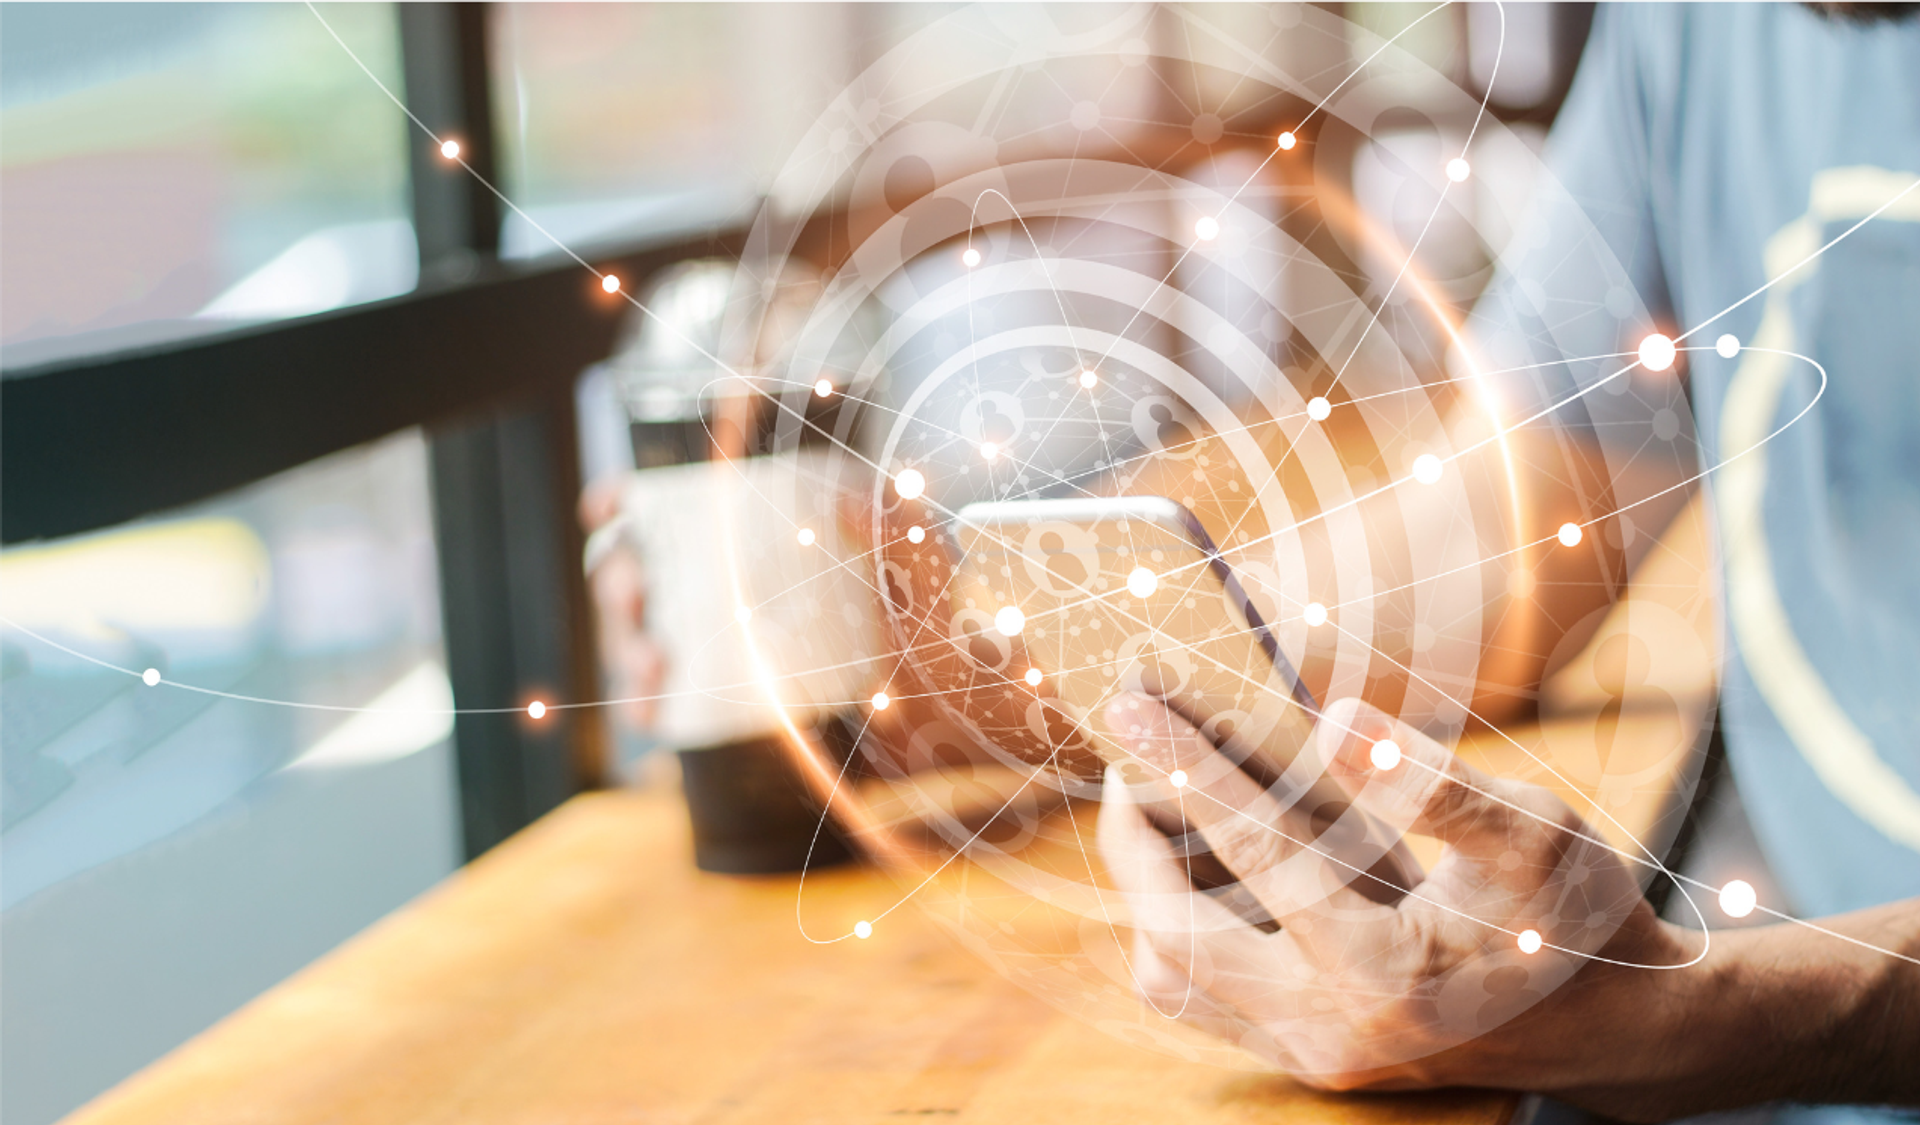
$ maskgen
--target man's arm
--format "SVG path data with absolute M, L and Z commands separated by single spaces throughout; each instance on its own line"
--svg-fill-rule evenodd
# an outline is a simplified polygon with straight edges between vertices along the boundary
M 1547 1003 L 1514 1021 L 1512 1040 L 1534 1046 L 1502 1060 L 1479 1045 L 1465 1045 L 1445 1065 L 1458 1082 L 1542 1091 L 1622 1119 L 1654 1121 L 1774 1101 L 1832 1104 L 1920 1105 L 1920 965 L 1902 958 L 1920 957 L 1920 902 L 1910 900 L 1819 922 L 1830 934 L 1789 923 L 1703 936 L 1664 924 L 1676 939 L 1707 950 L 1703 962 L 1689 969 L 1656 971 L 1592 964 Z M 1692 891 L 1703 912 L 1716 910 L 1711 892 Z
M 1674 1055 L 1686 1059 L 1687 1070 L 1676 1077 L 1676 1093 L 1706 1109 L 1770 1100 L 1862 1104 L 1920 1105 L 1920 965 L 1903 958 L 1920 958 L 1920 902 L 1909 900 L 1818 922 L 1832 935 L 1789 923 L 1717 935 L 1687 1013 L 1669 1021 L 1664 1037 Z

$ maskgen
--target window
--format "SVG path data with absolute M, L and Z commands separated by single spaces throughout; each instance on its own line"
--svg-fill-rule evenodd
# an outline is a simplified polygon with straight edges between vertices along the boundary
M 570 245 L 672 226 L 691 227 L 731 217 L 744 221 L 805 129 L 851 77 L 862 14 L 849 5 L 677 4 L 596 5 L 517 3 L 495 9 L 493 77 L 504 186 L 536 222 Z M 553 244 L 522 217 L 509 214 L 503 227 L 502 254 L 510 258 L 554 253 Z
M 306 314 L 406 292 L 415 284 L 417 262 L 407 210 L 402 118 L 302 4 L 9 4 L 0 9 L 0 237 L 7 247 L 0 275 L 0 336 L 11 367 L 62 354 L 215 331 L 239 323 Z M 389 5 L 325 5 L 325 18 L 383 80 L 398 86 L 398 26 Z
M 448 874 L 460 855 L 425 444 L 412 432 L 310 464 L 209 502 L 116 529 L 0 551 L 0 612 L 16 625 L 0 636 L 0 742 L 6 759 L 0 813 L 0 948 L 4 956 L 4 1117 L 10 1122 L 50 1122 Z M 377 710 L 361 713 L 262 705 L 217 693 Z M 162 681 L 151 687 L 136 674 L 152 668 Z

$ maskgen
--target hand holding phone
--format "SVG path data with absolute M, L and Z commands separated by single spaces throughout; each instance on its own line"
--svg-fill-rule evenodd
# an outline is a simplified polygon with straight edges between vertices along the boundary
M 1267 826 L 1300 846 L 1294 873 L 1311 869 L 1313 886 L 1332 878 L 1372 902 L 1395 902 L 1419 877 L 1418 867 L 1396 836 L 1353 804 L 1307 749 L 1320 708 L 1226 562 L 1193 515 L 1171 499 L 1151 496 L 981 503 L 961 509 L 953 536 L 960 555 L 951 589 L 953 621 L 965 631 L 1018 643 L 1032 666 L 1006 674 L 1050 685 L 1059 706 L 1130 791 L 1130 797 L 1191 859 L 1196 885 L 1219 881 L 1217 866 L 1180 808 L 1186 786 L 1214 779 L 1163 774 L 1149 767 L 1126 744 L 1137 732 L 1112 729 L 1110 703 L 1130 696 L 1162 704 L 1221 754 L 1194 755 L 1195 769 L 1237 768 L 1271 797 L 1283 822 Z

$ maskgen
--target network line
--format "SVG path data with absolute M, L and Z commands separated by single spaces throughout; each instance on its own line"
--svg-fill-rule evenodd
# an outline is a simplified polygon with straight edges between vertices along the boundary
M 736 379 L 739 379 L 757 393 L 767 394 L 700 343 L 683 333 L 675 323 L 659 314 L 621 286 L 620 278 L 594 266 L 549 231 L 461 157 L 457 141 L 438 136 L 361 60 L 309 1 L 308 8 L 330 36 L 391 102 L 412 122 L 412 124 L 438 146 L 444 158 L 457 164 L 500 202 L 600 282 L 603 290 L 618 294 L 646 317 L 715 365 L 715 368 Z M 151 686 L 164 686 L 249 703 L 325 712 L 348 712 L 348 713 L 429 713 L 414 709 L 369 708 L 267 698 L 202 687 L 160 677 L 156 669 L 132 670 L 65 646 L 21 624 L 8 618 L 0 618 L 5 624 L 52 647 L 101 667 L 135 677 Z M 1650 502 L 1676 490 L 1687 487 L 1749 453 L 1756 451 L 1803 418 L 1824 395 L 1828 379 L 1826 369 L 1808 356 L 1777 350 L 1775 353 L 1806 361 L 1820 372 L 1820 391 L 1813 397 L 1813 399 L 1790 419 L 1750 447 L 1718 460 L 1715 464 L 1657 493 L 1576 525 L 1581 528 L 1591 527 L 1640 505 Z M 1791 268 L 1780 273 L 1720 311 L 1667 342 L 1675 347 L 1762 294 L 1785 278 L 1835 246 L 1920 186 L 1919 179 L 1824 244 L 1809 253 Z M 1451 0 L 1433 7 L 1388 39 L 1366 60 L 1357 66 L 1332 91 L 1322 97 L 1294 127 L 1283 135 L 1254 172 L 1227 199 L 1225 207 L 1230 208 L 1238 198 L 1255 180 L 1280 151 L 1291 149 L 1293 145 L 1287 142 L 1320 112 L 1337 93 L 1356 77 L 1366 66 L 1417 24 L 1450 5 Z M 1561 409 L 1625 374 L 1643 363 L 1628 363 L 1514 424 L 1504 425 L 1493 434 L 1453 451 L 1437 462 L 1446 465 L 1555 413 Z M 1222 548 L 1221 554 L 1238 553 L 1276 539 L 1344 509 L 1363 503 L 1390 490 L 1417 479 L 1420 483 L 1431 483 L 1420 479 L 1419 473 L 1391 479 L 1381 486 L 1329 508 L 1322 509 L 1290 525 L 1275 529 L 1253 539 Z M 1446 200 L 1446 186 L 1443 184 L 1434 211 L 1428 217 L 1419 237 L 1407 252 L 1386 296 L 1373 311 L 1345 360 L 1333 377 L 1336 386 L 1356 356 L 1369 331 L 1375 326 L 1386 303 L 1407 273 L 1418 248 Z M 1641 841 L 1632 838 L 1631 833 L 1625 834 L 1648 857 L 1642 860 L 1598 838 L 1577 832 L 1582 841 L 1602 846 L 1614 854 L 1637 864 L 1649 866 L 1673 879 L 1678 886 L 1681 883 L 1705 890 L 1717 890 L 1701 882 L 1668 870 Z M 970 849 L 994 818 L 992 818 L 897 901 L 881 912 L 872 921 L 881 921 L 925 888 L 945 869 Z M 1488 564 L 1489 563 L 1554 541 L 1553 535 L 1520 545 L 1520 547 L 1477 559 L 1474 562 L 1436 575 L 1427 575 L 1392 590 L 1376 592 L 1371 597 L 1378 597 L 1413 585 Z M 1897 959 L 1920 964 L 1919 960 L 1822 927 L 1817 924 L 1758 905 L 1758 910 L 1785 921 L 1792 922 Z M 1187 242 L 1167 274 L 1155 285 L 1164 289 L 1182 262 L 1205 242 L 1211 241 L 1220 231 L 1217 219 L 1205 215 L 1196 228 L 1197 240 Z M 870 548 L 846 559 L 835 559 L 828 573 L 844 568 L 850 574 L 854 574 L 876 594 L 883 594 L 868 577 L 860 574 L 860 568 L 857 564 L 898 545 L 897 539 L 877 542 Z M 624 699 L 546 703 L 536 702 L 531 706 L 536 717 L 548 710 L 600 707 L 636 701 L 653 701 L 694 693 L 665 693 Z M 1296 848 L 1320 855 L 1321 857 L 1354 872 L 1357 875 L 1385 883 L 1385 880 L 1346 862 L 1343 859 L 1315 846 L 1311 841 L 1295 840 L 1276 826 L 1254 819 L 1255 825 L 1288 840 Z M 1002 804 L 999 812 L 1005 813 L 1043 770 L 1051 769 L 1056 775 L 1060 774 L 1059 745 L 1055 743 L 1047 759 L 1034 768 L 1034 770 Z M 1127 333 L 1145 312 L 1143 305 L 1109 342 L 1099 361 L 1083 369 L 1099 377 L 1103 369 L 1111 361 L 1116 349 L 1126 342 Z M 926 632 L 932 613 L 921 615 L 912 635 L 895 655 L 894 672 L 897 677 L 913 654 L 920 651 L 920 638 Z M 1041 259 L 1043 273 L 1057 305 L 1062 319 L 1062 328 L 1068 333 L 1069 346 L 1077 355 L 1089 354 L 1075 342 L 1075 329 L 1067 315 L 1064 299 L 1048 268 Z M 1471 915 L 1418 894 L 1418 887 L 1398 888 L 1409 896 L 1477 923 L 1519 938 L 1523 936 L 1518 932 Z M 1592 953 L 1557 946 L 1548 947 L 1591 960 L 1637 968 L 1680 969 L 1698 963 L 1699 958 L 1706 955 L 1705 948 L 1698 957 L 1681 965 L 1647 965 L 1612 960 Z M 1366 648 L 1417 679 L 1430 690 L 1439 692 L 1438 688 L 1414 671 L 1378 649 L 1362 638 L 1337 625 L 1336 628 Z M 974 227 L 976 227 L 979 203 L 989 194 L 1000 195 L 1030 243 L 1038 250 L 1037 241 L 1018 209 L 1002 192 L 983 192 L 974 202 Z M 528 711 L 529 707 L 464 707 L 447 709 L 443 712 L 437 709 L 432 714 L 510 714 Z M 825 435 L 845 452 L 873 470 L 885 482 L 890 476 L 883 467 L 831 435 Z M 794 415 L 799 424 L 825 434 L 825 430 L 784 400 L 784 396 L 770 395 L 779 410 Z M 871 922 L 862 922 L 868 933 L 846 934 L 825 940 L 805 933 L 804 919 L 801 916 L 801 901 L 796 899 L 796 921 L 801 924 L 802 934 L 815 943 L 831 943 L 846 940 L 847 937 L 864 937 L 871 933 Z M 1504 739 L 1564 783 L 1568 781 L 1543 760 L 1498 727 L 1492 728 Z M 1465 149 L 1447 168 L 1447 179 L 1455 184 L 1466 179 Z M 1108 453 L 1100 472 L 1113 472 L 1119 467 L 1108 444 L 1104 423 L 1099 428 L 1104 450 Z M 1705 916 L 1682 885 L 1682 893 L 1711 942 L 1711 929 L 1707 927 Z M 1486 98 L 1483 97 L 1466 142 L 1469 147 L 1486 114 Z M 702 688 L 698 693 L 720 698 L 714 692 L 733 688 L 761 685 L 761 680 L 736 685 L 723 685 L 717 688 Z M 1111 599 L 1117 597 L 1117 590 L 1110 594 L 1088 591 L 1088 598 L 1077 604 L 1089 604 L 1094 602 L 1110 602 Z M 1104 897 L 1099 897 L 1100 907 L 1117 944 L 1120 939 L 1110 911 L 1107 909 Z M 1298 415 L 1287 415 L 1249 424 L 1244 429 L 1252 429 L 1254 425 L 1277 425 Z M 886 409 L 880 404 L 854 394 L 845 396 L 860 404 L 864 407 Z M 951 520 L 955 513 L 929 500 L 926 506 Z M 1536 815 L 1517 808 L 1496 795 L 1482 792 L 1481 795 L 1530 816 Z M 1160 575 L 1161 578 L 1173 578 L 1180 570 L 1197 568 L 1201 563 L 1189 563 Z M 873 711 L 866 713 L 858 735 L 863 739 L 873 719 Z M 1084 858 L 1087 859 L 1089 877 L 1092 875 L 1091 858 L 1085 856 L 1085 842 L 1076 826 L 1075 836 L 1079 840 Z M 840 774 L 834 781 L 833 792 L 836 794 L 844 781 L 848 764 L 843 764 Z M 936 648 L 942 642 L 957 648 L 957 642 L 949 636 L 927 642 Z M 1010 457 L 1008 463 L 1044 474 L 1044 471 Z M 1382 393 L 1368 398 L 1384 397 L 1386 394 L 1400 394 L 1400 393 L 1414 393 L 1425 386 Z M 975 689 L 952 689 L 924 694 L 944 696 Z M 1075 488 L 1074 479 L 1054 475 L 1055 482 Z M 973 299 L 968 299 L 969 334 L 972 335 Z M 1625 833 L 1625 829 L 1597 804 L 1594 807 Z M 950 571 L 941 589 L 943 596 L 957 571 Z M 1505 31 L 1504 7 L 1501 7 L 1501 48 L 1504 49 L 1504 31 Z M 1018 684 L 1010 677 L 1003 677 L 1009 690 L 1018 690 Z M 827 814 L 823 812 L 821 821 L 816 827 L 814 841 L 817 841 Z M 1620 359 L 1627 358 L 1624 353 L 1587 358 Z M 969 260 L 968 292 L 971 293 L 972 267 L 978 263 Z M 1185 786 L 1175 785 L 1175 792 L 1183 803 Z M 1235 815 L 1252 820 L 1244 810 L 1228 808 Z M 1048 433 L 1052 432 L 1052 427 L 1059 425 L 1063 414 L 1050 422 Z M 967 254 L 977 253 L 971 248 L 972 227 L 970 227 Z M 1177 1018 L 1187 1008 L 1184 1000 L 1180 1011 L 1167 1018 Z M 1135 756 L 1132 757 L 1146 768 L 1154 767 Z M 1286 454 L 1291 455 L 1295 442 L 1288 442 Z M 1324 609 L 1329 611 L 1351 603 L 1340 603 Z M 1188 1001 L 1191 1000 L 1193 982 L 1189 978 Z M 1214 801 L 1210 794 L 1198 792 L 1199 797 Z M 1073 606 L 1059 606 L 1054 612 L 1063 612 Z M 1082 389 L 1091 392 L 1093 385 L 1082 383 Z M 1195 646 L 1186 646 L 1190 652 L 1200 655 Z M 1094 880 L 1095 895 L 1100 895 L 1098 881 Z M 1103 737 L 1100 732 L 1089 731 L 1095 738 Z M 1487 373 L 1477 372 L 1471 378 L 1480 378 Z M 1764 348 L 1751 348 L 1753 351 L 1776 351 Z M 1328 722 L 1325 716 L 1315 715 L 1321 722 Z M 965 442 L 964 435 L 949 435 Z M 969 350 L 976 351 L 977 365 L 977 340 Z M 1140 460 L 1151 457 L 1151 453 L 1140 455 Z M 867 659 L 848 663 L 868 664 Z M 1129 971 L 1133 972 L 1131 959 L 1127 959 Z M 1554 362 L 1564 363 L 1578 362 L 1565 359 Z M 757 492 L 749 480 L 745 486 Z M 801 883 L 802 894 L 805 878 L 804 868 Z M 1358 734 L 1350 728 L 1344 728 L 1349 734 Z M 1096 418 L 1098 418 L 1098 399 L 1095 402 Z M 1354 405 L 1367 399 L 1351 400 Z M 1199 574 L 1192 576 L 1197 583 L 1201 577 Z M 1164 1015 L 1156 1003 L 1154 1009 Z M 1139 623 L 1151 629 L 1150 623 Z M 1458 700 L 1452 702 L 1466 707 Z M 910 696 L 899 696 L 899 699 L 910 698 Z M 1284 597 L 1278 590 L 1273 593 Z M 1110 610 L 1115 608 L 1111 604 L 1107 605 Z M 1427 768 L 1425 763 L 1416 763 Z M 1496 69 L 1499 57 L 1496 55 Z M 1551 364 L 1531 366 L 1550 366 Z

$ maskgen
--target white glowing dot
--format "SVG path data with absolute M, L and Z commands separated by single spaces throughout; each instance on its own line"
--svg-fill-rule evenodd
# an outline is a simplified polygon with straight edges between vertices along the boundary
M 1640 364 L 1650 371 L 1658 372 L 1666 370 L 1672 366 L 1676 358 L 1677 350 L 1672 339 L 1660 333 L 1651 333 L 1638 346 L 1638 357 Z
M 1305 608 L 1303 617 L 1307 625 L 1311 627 L 1317 627 L 1325 624 L 1328 619 L 1328 612 L 1325 606 L 1317 602 L 1310 602 Z
M 1743 880 L 1736 879 L 1727 883 L 1720 892 L 1719 899 L 1722 910 L 1732 918 L 1744 918 L 1751 914 L 1757 905 L 1757 895 L 1752 885 Z
M 1322 421 L 1330 416 L 1331 409 L 1330 402 L 1324 397 L 1314 397 L 1307 405 L 1307 411 L 1309 418 L 1315 421 Z
M 1184 770 L 1175 769 L 1169 776 L 1169 780 L 1172 786 L 1177 789 L 1184 788 L 1188 781 L 1188 777 Z
M 1741 341 L 1733 334 L 1723 334 L 1716 340 L 1715 347 L 1717 354 L 1723 358 L 1733 358 L 1738 355 L 1741 349 Z
M 1463 182 L 1468 179 L 1471 173 L 1471 167 L 1465 159 L 1456 157 L 1448 162 L 1446 166 L 1446 174 L 1450 180 L 1456 183 Z
M 1543 939 L 1537 931 L 1532 929 L 1526 929 L 1519 934 L 1517 941 L 1518 947 L 1523 953 L 1530 954 L 1536 953 L 1543 947 Z
M 1210 241 L 1217 237 L 1220 232 L 1219 222 L 1211 216 L 1203 216 L 1196 221 L 1195 232 L 1199 239 L 1203 241 Z
M 1095 371 L 1087 369 L 1080 372 L 1079 379 L 1079 384 L 1082 388 L 1089 389 L 1093 388 L 1098 382 L 1098 377 Z
M 751 619 L 752 611 L 750 607 L 742 605 L 736 608 L 735 613 L 735 618 L 738 623 L 745 624 Z
M 872 696 L 871 702 L 873 709 L 877 711 L 881 711 L 885 710 L 890 706 L 891 700 L 890 696 L 884 690 L 876 693 Z
M 144 683 L 148 686 L 157 686 L 162 680 L 161 674 L 157 668 L 147 668 L 141 677 Z
M 1153 593 L 1157 587 L 1157 576 L 1147 567 L 1135 567 L 1127 577 L 1127 588 L 1134 596 L 1143 598 Z
M 992 442 L 986 442 L 981 445 L 980 450 L 982 458 L 990 462 L 996 459 L 1000 451 L 997 445 Z
M 801 528 L 797 535 L 798 542 L 803 546 L 810 546 L 814 544 L 816 540 L 815 532 L 810 528 Z
M 830 397 L 834 390 L 834 385 L 829 379 L 821 378 L 814 384 L 814 391 L 817 396 L 824 399 Z
M 1373 745 L 1369 752 L 1370 761 L 1376 769 L 1387 771 L 1394 769 L 1402 760 L 1402 752 L 1393 740 L 1380 740 Z
M 1037 686 L 1042 682 L 1043 674 L 1038 668 L 1029 668 L 1024 676 L 1025 682 L 1031 686 Z
M 1561 525 L 1557 533 L 1557 538 L 1562 545 L 1570 547 L 1578 545 L 1582 541 L 1583 532 L 1580 526 L 1570 521 Z
M 1016 607 L 1008 606 L 999 610 L 995 615 L 994 622 L 996 629 L 1005 636 L 1012 636 L 1019 634 L 1024 626 L 1025 618 L 1023 612 Z
M 905 469 L 896 475 L 894 482 L 897 494 L 903 499 L 913 500 L 923 494 L 926 484 L 925 476 L 916 469 Z
M 443 157 L 450 160 L 457 158 L 462 148 L 456 140 L 446 140 L 440 146 L 440 152 Z
M 926 536 L 925 530 L 921 527 L 916 525 L 909 528 L 906 534 L 907 539 L 912 543 L 917 544 L 923 542 Z
M 1433 484 L 1441 478 L 1443 466 L 1439 458 L 1431 453 L 1419 455 L 1413 462 L 1412 471 L 1414 478 L 1422 484 Z
M 868 921 L 862 920 L 856 923 L 854 927 L 855 936 L 861 939 L 865 939 L 871 936 L 872 930 L 871 924 Z
M 1290 150 L 1295 147 L 1297 140 L 1294 133 L 1290 131 L 1285 131 L 1280 134 L 1278 138 L 1278 145 L 1281 150 Z
M 969 268 L 975 267 L 980 264 L 982 258 L 980 252 L 976 249 L 969 247 L 963 252 L 962 259 L 965 266 Z
M 535 719 L 543 718 L 547 709 L 545 704 L 541 701 L 535 700 L 527 705 L 527 712 L 529 716 Z
M 608 293 L 613 293 L 619 290 L 621 283 L 617 275 L 612 274 L 608 274 L 602 277 L 601 285 L 604 291 Z

